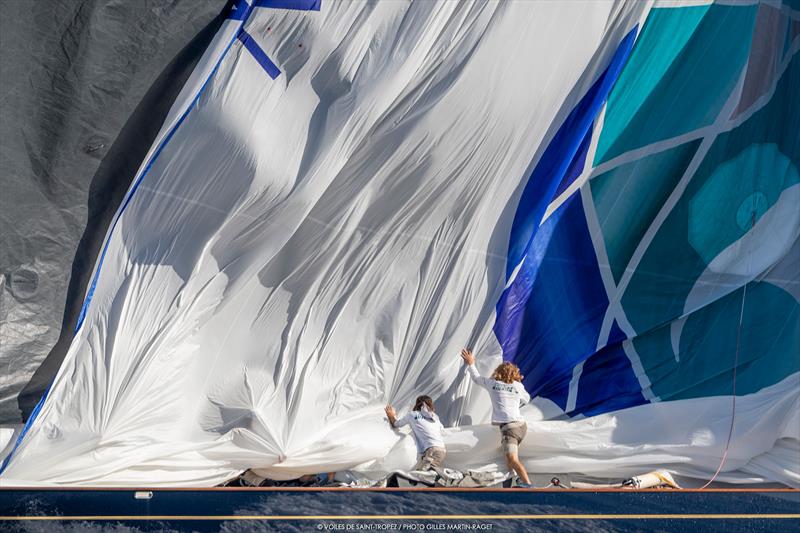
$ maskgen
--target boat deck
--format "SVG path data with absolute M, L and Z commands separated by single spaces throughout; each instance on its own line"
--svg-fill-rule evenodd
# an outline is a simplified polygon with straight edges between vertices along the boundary
M 253 488 L 233 487 L 202 489 L 172 489 L 130 488 L 20 489 L 0 487 L 0 530 L 30 531 L 33 524 L 48 526 L 43 531 L 103 529 L 113 523 L 126 527 L 125 532 L 170 529 L 199 531 L 240 530 L 318 530 L 531 531 L 567 528 L 572 531 L 689 531 L 723 529 L 729 533 L 741 531 L 797 531 L 800 527 L 800 491 L 789 489 L 626 490 L 610 489 L 464 489 L 442 488 L 407 489 L 379 488 L 360 489 L 342 488 Z

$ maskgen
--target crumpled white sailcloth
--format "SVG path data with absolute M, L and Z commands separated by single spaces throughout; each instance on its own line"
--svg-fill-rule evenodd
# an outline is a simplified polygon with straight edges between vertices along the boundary
M 112 230 L 88 310 L 40 413 L 3 474 L 3 485 L 210 486 L 250 468 L 279 480 L 317 472 L 353 469 L 379 476 L 415 463 L 412 438 L 389 428 L 381 409 L 388 401 L 403 410 L 421 393 L 432 395 L 447 430 L 448 467 L 466 469 L 500 462 L 497 430 L 489 425 L 488 397 L 465 379 L 458 354 L 463 345 L 475 347 L 484 374 L 501 358 L 492 330 L 495 304 L 502 290 L 509 230 L 526 176 L 560 123 L 602 71 L 624 35 L 647 16 L 647 2 L 329 2 L 318 13 L 256 8 L 244 26 L 282 72 L 274 81 L 235 37 L 241 23 L 227 20 L 177 101 Z M 537 408 L 525 409 L 531 427 L 520 453 L 531 472 L 568 471 L 625 476 L 660 467 L 703 477 L 716 470 L 728 433 L 730 397 L 647 405 L 575 422 L 545 422 Z M 773 479 L 800 486 L 797 473 L 777 457 L 798 442 L 797 375 L 741 401 L 725 479 Z

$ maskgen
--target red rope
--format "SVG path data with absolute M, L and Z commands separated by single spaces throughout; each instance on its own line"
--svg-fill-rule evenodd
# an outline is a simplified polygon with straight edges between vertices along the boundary
M 736 407 L 736 382 L 738 363 L 740 348 L 740 343 L 746 295 L 747 291 L 747 282 L 743 288 L 743 292 L 737 333 L 732 382 L 732 404 L 731 421 L 728 436 L 722 457 L 719 465 L 716 471 L 706 484 L 702 486 L 700 490 L 705 489 L 714 482 L 720 473 L 726 461 L 730 446 L 734 427 Z M 755 223 L 755 213 L 752 214 L 751 221 L 751 230 Z

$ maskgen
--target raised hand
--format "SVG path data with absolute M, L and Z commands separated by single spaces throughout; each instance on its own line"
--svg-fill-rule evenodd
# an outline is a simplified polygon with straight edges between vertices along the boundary
M 461 353 L 461 357 L 468 366 L 470 366 L 474 365 L 475 361 L 475 357 L 472 352 L 468 349 L 462 349 Z
M 385 412 L 387 416 L 390 420 L 396 419 L 396 411 L 390 404 L 385 407 Z

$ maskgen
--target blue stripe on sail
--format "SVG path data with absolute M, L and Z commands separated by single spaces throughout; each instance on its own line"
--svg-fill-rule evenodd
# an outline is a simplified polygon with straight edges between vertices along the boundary
M 239 0 L 234 5 L 228 18 L 232 20 L 245 20 L 248 16 L 253 7 L 259 7 L 277 9 L 299 10 L 308 11 L 320 11 L 321 7 L 321 0 L 255 0 L 252 5 L 245 0 Z
M 584 169 L 586 158 L 592 137 L 593 127 L 591 123 L 584 137 L 579 146 L 577 151 L 565 173 L 553 196 L 554 199 L 561 195 L 580 175 Z
M 591 127 L 592 123 L 609 93 L 631 51 L 638 25 L 623 38 L 608 66 L 573 110 L 569 114 L 549 144 L 530 176 L 520 199 L 511 230 L 506 274 L 508 279 L 525 255 L 527 247 L 538 227 L 546 209 L 554 197 L 559 185 L 573 162 Z
M 248 50 L 253 57 L 273 80 L 277 78 L 281 73 L 280 69 L 276 66 L 249 33 L 242 29 L 239 34 L 238 38 L 242 42 L 244 47 Z
M 42 407 L 47 396 L 48 396 L 51 386 L 48 386 L 39 401 L 34 408 L 19 435 L 11 451 L 4 459 L 0 468 L 0 473 L 1 475 L 9 463 L 11 458 L 14 454 L 21 443 L 23 438 L 30 428 L 34 419 L 36 418 Z
M 303 10 L 308 10 L 319 11 L 321 7 L 321 0 L 256 0 L 255 5 L 256 7 L 260 7 L 278 9 Z

